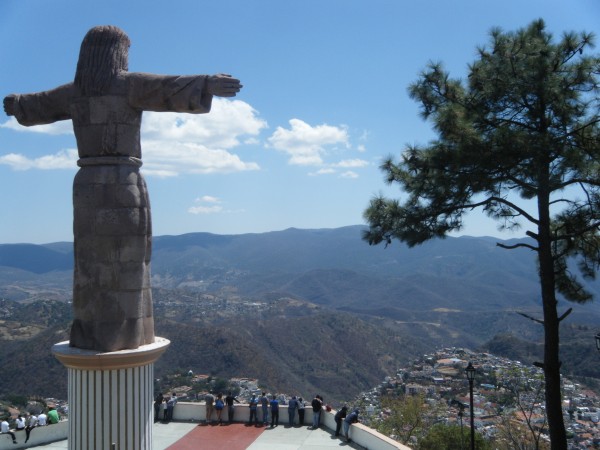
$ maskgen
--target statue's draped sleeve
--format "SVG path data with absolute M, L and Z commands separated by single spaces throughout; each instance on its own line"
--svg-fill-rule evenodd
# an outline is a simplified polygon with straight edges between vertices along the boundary
M 195 113 L 207 113 L 211 110 L 212 95 L 206 92 L 206 81 L 208 76 L 204 75 L 186 76 L 171 76 L 142 73 L 129 73 L 127 76 L 129 84 L 128 89 L 129 104 L 133 107 L 145 111 Z
M 70 103 L 73 96 L 74 88 L 73 83 L 69 83 L 50 90 L 36 93 L 15 95 L 14 116 L 21 125 L 28 126 L 48 124 L 53 123 L 57 121 L 71 119 Z

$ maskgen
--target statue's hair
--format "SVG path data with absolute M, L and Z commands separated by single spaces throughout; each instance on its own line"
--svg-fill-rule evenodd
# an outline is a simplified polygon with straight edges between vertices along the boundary
M 91 96 L 104 94 L 114 78 L 119 72 L 128 70 L 128 50 L 131 42 L 124 31 L 114 26 L 98 26 L 89 30 L 82 42 L 74 82 L 80 89 L 82 94 Z

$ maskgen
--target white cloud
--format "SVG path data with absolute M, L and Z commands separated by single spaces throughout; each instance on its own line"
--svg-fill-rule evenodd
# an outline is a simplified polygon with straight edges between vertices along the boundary
M 211 214 L 223 212 L 232 212 L 230 211 L 224 211 L 221 205 L 221 200 L 216 197 L 208 195 L 204 195 L 204 196 L 196 198 L 195 203 L 199 204 L 188 208 L 188 212 L 192 214 Z
M 265 121 L 257 117 L 257 111 L 244 101 L 214 98 L 211 113 L 198 115 L 174 113 L 160 113 L 148 112 L 144 114 L 142 125 L 142 147 L 145 173 L 158 176 L 172 176 L 182 173 L 202 174 L 209 173 L 226 173 L 261 169 L 256 162 L 244 162 L 240 157 L 228 150 L 241 145 L 241 141 L 251 139 L 267 126 Z
M 187 142 L 149 141 L 142 142 L 145 173 L 153 174 L 159 171 L 176 175 L 180 173 L 205 174 L 210 173 L 227 173 L 260 169 L 258 163 L 242 161 L 239 156 L 222 149 L 213 149 L 205 146 Z
M 358 138 L 361 143 L 357 145 L 357 147 L 356 148 L 358 152 L 363 153 L 366 151 L 366 147 L 364 143 L 365 142 L 367 141 L 369 136 L 369 132 L 365 129 Z
M 53 155 L 47 155 L 36 158 L 29 158 L 20 154 L 10 153 L 11 154 L 0 155 L 0 164 L 8 165 L 14 170 L 27 170 L 34 169 L 45 170 L 68 169 L 73 169 L 77 168 L 76 162 L 78 159 L 78 155 L 77 150 L 71 149 L 62 150 Z
M 221 203 L 221 201 L 217 198 L 212 196 L 206 195 L 196 199 L 197 202 L 216 203 Z
M 200 206 L 195 206 L 188 208 L 188 212 L 192 214 L 210 214 L 217 213 L 221 212 L 223 208 L 222 207 L 218 205 L 208 206 L 198 205 Z
M 149 167 L 151 168 L 144 167 L 142 170 L 145 176 L 152 176 L 158 178 L 164 178 L 175 177 L 179 175 L 179 170 L 172 170 L 156 168 Z
M 62 135 L 73 134 L 73 130 L 72 121 L 68 120 L 59 121 L 51 124 L 32 126 L 28 127 L 20 125 L 14 117 L 10 117 L 8 121 L 0 125 L 0 128 L 5 128 L 20 132 L 28 132 L 55 135 Z
M 346 160 L 343 160 L 333 165 L 336 167 L 345 168 L 357 168 L 364 167 L 369 165 L 369 162 L 364 160 L 358 159 L 350 159 Z
M 248 104 L 239 100 L 229 100 L 215 97 L 210 114 L 192 114 L 147 112 L 143 114 L 142 129 L 142 138 L 150 140 L 188 142 L 200 143 L 208 147 L 229 149 L 240 145 L 240 138 L 244 136 L 257 136 L 262 129 L 267 127 L 267 123 L 257 117 L 257 112 Z
M 285 129 L 279 126 L 267 141 L 270 147 L 288 154 L 290 156 L 289 163 L 296 165 L 313 165 L 318 166 L 323 164 L 323 156 L 326 152 L 326 148 L 330 146 L 342 145 L 348 148 L 348 131 L 344 126 L 337 127 L 324 124 L 322 125 L 312 126 L 299 119 L 291 119 L 289 122 L 291 128 Z
M 361 168 L 369 165 L 369 162 L 364 160 L 358 159 L 349 159 L 347 160 L 343 160 L 337 163 L 330 164 L 314 172 L 311 172 L 307 175 L 311 176 L 328 175 L 338 173 L 337 169 Z M 358 173 L 351 171 L 347 171 L 340 174 L 339 176 L 343 178 L 358 178 Z
M 309 176 L 314 176 L 331 174 L 336 173 L 336 170 L 332 168 L 324 168 L 320 169 L 315 172 L 309 172 Z
M 267 124 L 249 104 L 239 100 L 215 98 L 211 112 L 207 114 L 189 114 L 145 112 L 143 118 L 141 132 L 144 174 L 159 177 L 172 177 L 184 173 L 200 174 L 209 173 L 226 173 L 261 169 L 256 162 L 246 162 L 229 150 L 242 145 L 243 140 L 254 139 Z M 77 160 L 76 151 L 69 151 L 68 156 L 62 152 L 31 160 L 22 155 L 16 154 L 0 155 L 0 164 L 8 164 L 16 170 L 65 168 L 68 160 L 68 167 L 76 167 L 72 162 Z M 64 134 L 64 123 L 72 130 L 71 121 L 64 121 L 46 126 L 22 127 L 12 118 L 1 127 L 24 131 L 57 134 Z

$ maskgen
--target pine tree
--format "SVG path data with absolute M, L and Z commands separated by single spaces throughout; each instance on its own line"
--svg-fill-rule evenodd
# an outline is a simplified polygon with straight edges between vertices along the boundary
M 531 240 L 511 245 L 497 244 L 508 249 L 529 249 L 537 254 L 543 319 L 531 318 L 544 326 L 544 361 L 538 364 L 543 368 L 546 386 L 545 397 L 552 449 L 567 449 L 561 403 L 559 345 L 559 326 L 571 310 L 558 314 L 557 297 L 578 303 L 589 302 L 593 297 L 583 284 L 584 278 L 593 279 L 600 263 L 600 180 L 599 91 L 600 57 L 586 54 L 593 46 L 593 34 L 567 32 L 556 44 L 541 19 L 515 32 L 491 31 L 489 45 L 478 49 L 478 58 L 469 67 L 468 80 L 452 79 L 440 64 L 430 64 L 409 89 L 411 97 L 420 103 L 423 117 L 432 122 L 438 138 L 424 146 L 408 146 L 398 162 L 389 157 L 381 166 L 388 183 L 400 185 L 408 197 L 402 201 L 379 196 L 372 199 L 364 214 L 369 226 L 363 237 L 372 245 L 399 240 L 413 246 L 462 228 L 465 213 L 478 209 L 499 222 L 500 229 L 524 228 Z M 518 198 L 533 200 L 534 208 L 523 207 Z

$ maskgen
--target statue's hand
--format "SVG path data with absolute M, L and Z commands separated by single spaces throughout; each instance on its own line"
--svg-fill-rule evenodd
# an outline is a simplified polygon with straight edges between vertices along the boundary
M 227 74 L 215 74 L 217 75 L 208 76 L 207 80 L 206 91 L 213 95 L 223 97 L 233 97 L 238 93 L 243 86 L 240 84 L 240 80 L 234 78 Z
M 5 113 L 9 116 L 14 116 L 16 98 L 16 94 L 10 94 L 4 98 L 3 103 Z

